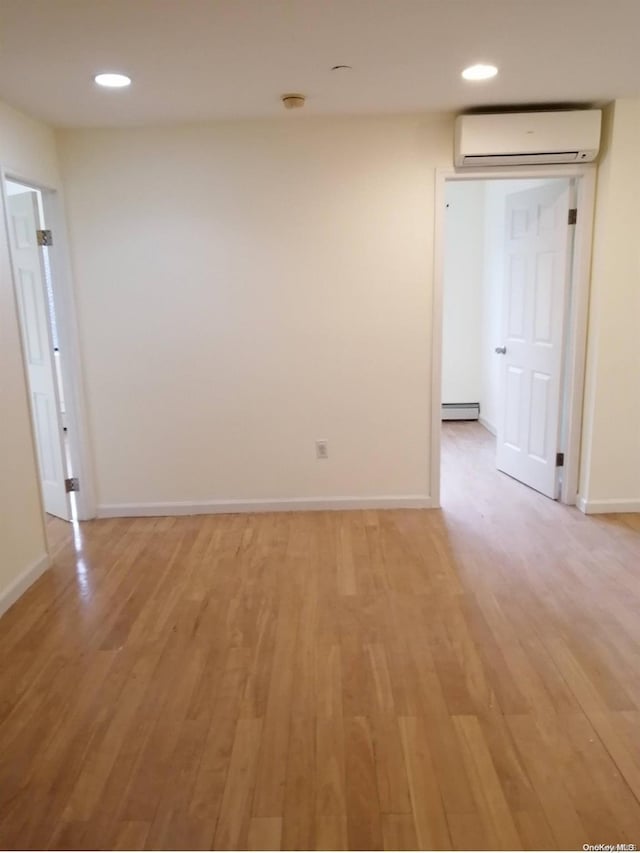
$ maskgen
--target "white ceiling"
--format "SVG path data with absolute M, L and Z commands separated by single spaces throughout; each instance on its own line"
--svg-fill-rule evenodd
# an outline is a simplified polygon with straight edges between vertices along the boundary
M 278 97 L 285 92 L 302 92 L 309 96 L 303 114 L 362 113 L 455 110 L 472 106 L 556 102 L 601 102 L 617 97 L 640 95 L 640 0 L 0 0 L 0 98 L 58 126 L 103 126 L 297 114 L 285 114 Z M 460 79 L 461 68 L 482 60 L 499 65 L 501 74 L 493 81 L 471 84 Z M 134 78 L 128 90 L 104 91 L 92 83 L 93 73 L 106 70 L 124 71 Z M 330 72 L 338 62 L 353 65 L 353 72 Z

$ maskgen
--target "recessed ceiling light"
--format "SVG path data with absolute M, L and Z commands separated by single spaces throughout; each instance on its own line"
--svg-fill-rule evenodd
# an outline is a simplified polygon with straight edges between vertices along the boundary
M 101 73 L 94 76 L 95 83 L 103 87 L 112 88 L 123 88 L 129 86 L 131 83 L 131 78 L 124 74 L 110 72 L 108 73 Z
M 498 72 L 498 68 L 496 66 L 488 64 L 476 64 L 465 68 L 462 72 L 462 76 L 465 80 L 476 81 L 489 79 L 496 76 Z

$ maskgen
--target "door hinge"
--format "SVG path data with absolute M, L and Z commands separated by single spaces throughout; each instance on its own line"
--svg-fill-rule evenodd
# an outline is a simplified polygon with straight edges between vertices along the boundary
M 556 455 L 556 467 L 563 467 L 564 465 L 564 453 L 560 452 L 559 451 Z
M 577 219 L 578 209 L 576 208 L 571 208 L 568 212 L 568 225 L 574 225 L 577 223 Z
M 37 242 L 38 246 L 50 246 L 53 244 L 52 235 L 52 231 L 48 229 L 38 229 L 36 232 L 37 238 Z
M 79 484 L 79 478 L 75 477 L 65 479 L 65 489 L 67 493 L 74 492 L 79 492 L 80 489 Z

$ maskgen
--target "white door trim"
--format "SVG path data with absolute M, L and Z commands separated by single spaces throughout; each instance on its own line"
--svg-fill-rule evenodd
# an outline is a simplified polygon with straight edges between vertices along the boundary
M 67 231 L 61 194 L 59 190 L 41 184 L 4 166 L 0 166 L 0 173 L 2 209 L 6 225 L 8 221 L 8 210 L 5 180 L 14 181 L 40 191 L 47 227 L 53 231 L 53 245 L 50 254 L 52 281 L 58 333 L 62 345 L 60 350 L 68 354 L 66 358 L 61 358 L 61 366 L 69 433 L 75 439 L 69 442 L 73 475 L 79 477 L 81 487 L 75 498 L 79 520 L 87 520 L 96 517 L 96 501 L 91 450 L 90 449 L 87 411 L 84 390 L 77 319 L 68 247 Z M 16 290 L 14 279 L 14 298 Z
M 590 163 L 578 166 L 564 165 L 559 166 L 506 168 L 496 167 L 474 170 L 436 169 L 435 182 L 434 257 L 432 312 L 430 477 L 430 494 L 433 506 L 440 507 L 441 447 L 442 360 L 445 202 L 446 181 L 501 180 L 518 180 L 564 178 L 576 178 L 578 217 L 575 232 L 571 285 L 572 296 L 568 321 L 569 343 L 566 354 L 567 362 L 567 445 L 565 449 L 564 473 L 560 501 L 572 505 L 578 503 L 580 451 L 585 369 L 589 290 L 590 285 L 591 249 L 595 201 L 596 167 Z

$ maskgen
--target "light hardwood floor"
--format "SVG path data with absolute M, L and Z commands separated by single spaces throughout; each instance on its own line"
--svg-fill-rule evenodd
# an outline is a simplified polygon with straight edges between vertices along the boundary
M 0 621 L 0 848 L 309 848 L 313 849 L 502 848 L 582 849 L 584 843 L 640 843 L 640 516 L 589 518 L 538 495 L 492 469 L 490 436 L 475 423 L 444 428 L 444 511 L 317 513 L 94 521 L 82 525 L 77 549 L 63 526 L 52 524 L 56 564 Z

